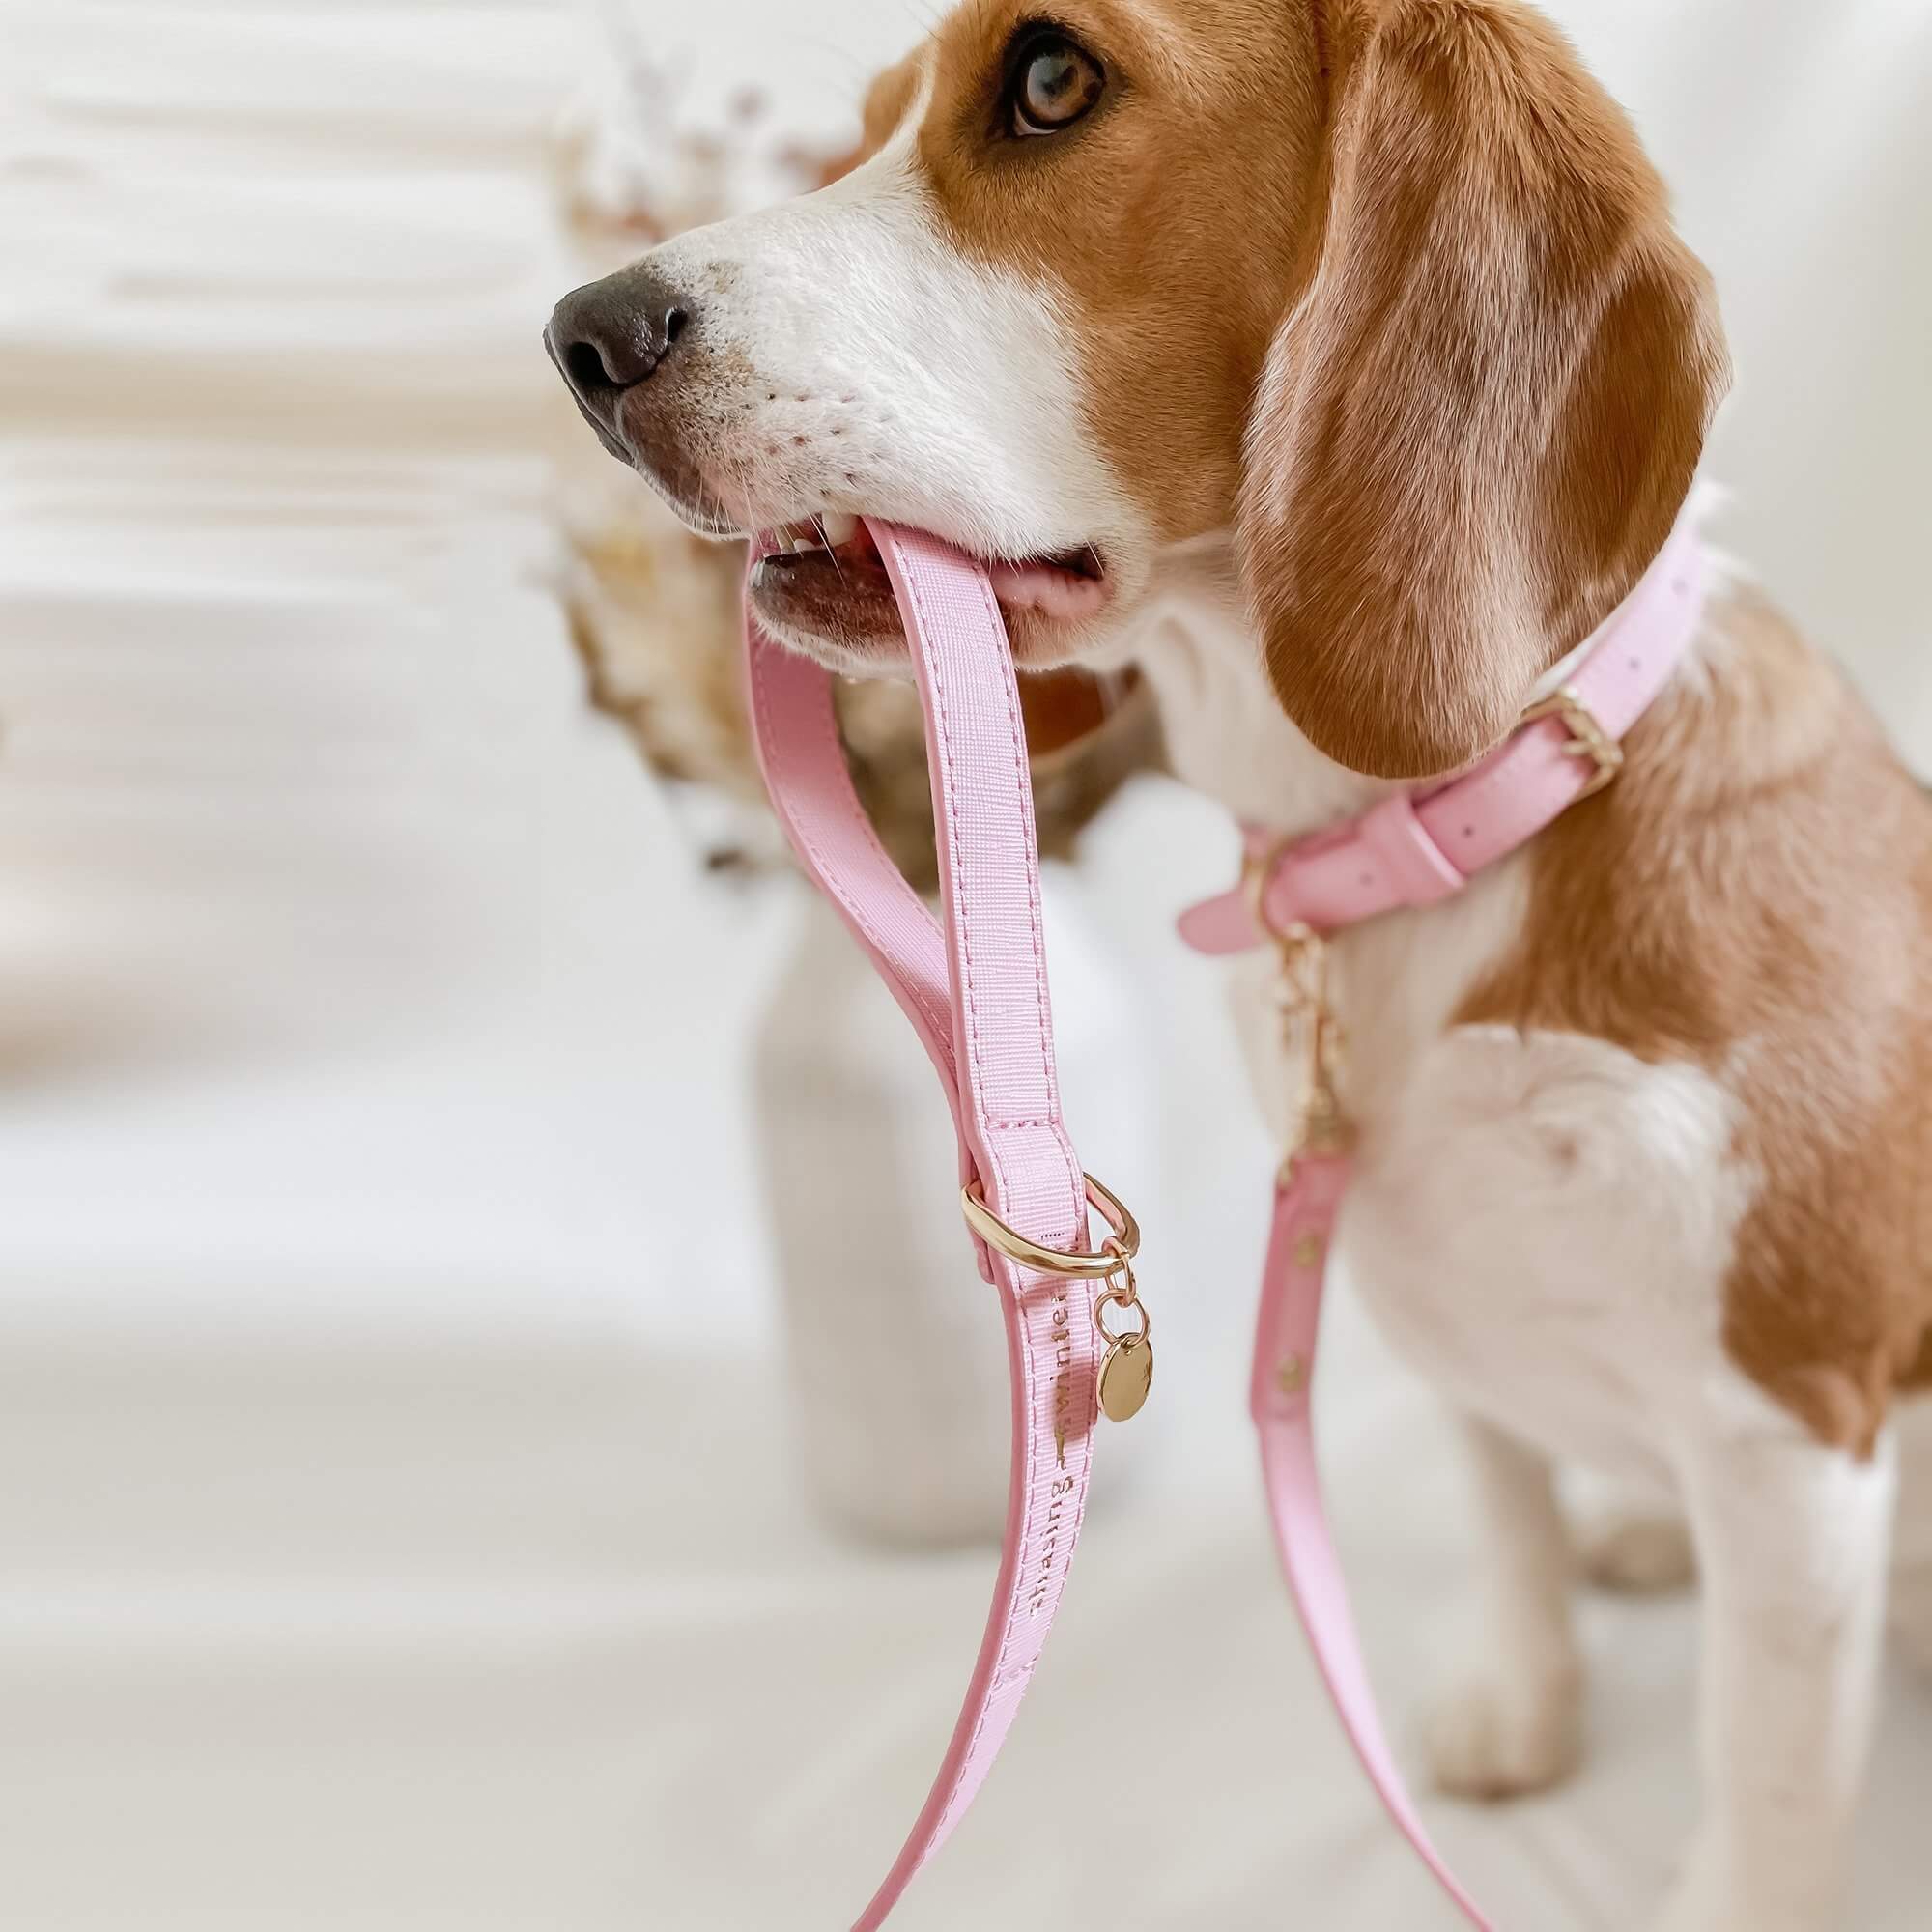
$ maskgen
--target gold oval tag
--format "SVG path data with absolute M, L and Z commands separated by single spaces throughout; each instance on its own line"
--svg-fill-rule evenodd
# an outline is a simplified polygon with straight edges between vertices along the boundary
M 1111 1421 L 1122 1422 L 1131 1419 L 1143 1406 L 1150 1393 L 1152 1372 L 1152 1350 L 1146 1338 L 1129 1336 L 1113 1342 L 1103 1359 L 1098 1376 L 1098 1398 L 1102 1410 Z

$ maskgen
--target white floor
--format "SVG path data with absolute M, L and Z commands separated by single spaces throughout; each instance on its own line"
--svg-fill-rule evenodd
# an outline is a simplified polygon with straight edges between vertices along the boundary
M 796 905 L 785 887 L 735 892 L 707 878 L 614 729 L 587 713 L 558 611 L 546 450 L 558 423 L 535 329 L 569 277 L 543 180 L 544 136 L 585 54 L 562 7 L 272 0 L 0 0 L 0 1923 L 53 1932 L 532 1932 L 840 1926 L 884 1867 L 936 1757 L 991 1577 L 982 1553 L 912 1561 L 857 1552 L 815 1526 L 792 1473 L 765 1239 L 743 1193 L 706 1180 L 748 1162 L 747 1032 Z M 1211 976 L 1163 938 L 1164 917 L 1226 854 L 1211 813 L 1148 787 L 1099 836 L 1084 903 L 1161 1025 L 1146 1076 L 1160 1116 L 1135 1187 L 1164 1204 L 1151 1252 L 1164 1345 L 1159 1407 L 1106 1487 L 1062 1626 L 1000 1775 L 895 1922 L 916 1927 L 1421 1928 L 1448 1921 L 1378 1821 L 1326 1716 L 1272 1574 L 1241 1417 L 1242 1350 L 1265 1162 L 1220 1030 Z M 1824 44 L 1790 9 L 1705 116 L 1683 72 L 1738 35 L 1741 6 L 1703 6 L 1676 62 L 1643 58 L 1676 10 L 1569 9 L 1646 99 L 1720 261 L 1757 372 L 1731 435 L 1741 545 L 1858 663 L 1905 727 L 1922 719 L 1922 509 L 1924 258 L 1888 245 L 1888 198 L 1927 180 L 1923 126 L 1903 113 L 1932 64 L 1917 11 L 1873 0 Z M 1624 1932 L 1662 1887 L 1689 1809 L 1690 1607 L 1595 1605 L 1592 1768 L 1570 1793 L 1504 1815 L 1434 1807 L 1440 1834 L 1507 1926 Z M 1327 1376 L 1334 1495 L 1374 1662 L 1394 1711 L 1410 1710 L 1468 1597 L 1460 1489 L 1435 1416 L 1345 1309 Z M 914 16 L 881 0 L 803 28 L 793 8 L 724 9 L 696 49 L 699 99 L 749 61 L 822 121 Z M 1932 1694 L 1893 1682 L 1864 1836 L 1861 1928 L 1923 1926 Z M 1771 234 L 1779 116 L 1835 160 L 1775 213 L 1810 251 L 1783 267 Z M 1820 148 L 1822 73 L 1861 125 Z

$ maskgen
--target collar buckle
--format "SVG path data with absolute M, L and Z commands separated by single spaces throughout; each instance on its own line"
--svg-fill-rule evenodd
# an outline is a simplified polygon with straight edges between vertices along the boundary
M 1519 722 L 1521 728 L 1554 718 L 1570 732 L 1570 742 L 1562 748 L 1563 755 L 1592 759 L 1596 769 L 1573 803 L 1592 796 L 1611 783 L 1625 766 L 1625 754 L 1621 744 L 1602 725 L 1573 684 L 1566 684 L 1523 711 Z

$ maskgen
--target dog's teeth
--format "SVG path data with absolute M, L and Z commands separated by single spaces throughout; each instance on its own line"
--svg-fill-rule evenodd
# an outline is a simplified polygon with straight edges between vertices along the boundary
M 826 542 L 831 548 L 837 548 L 850 542 L 857 533 L 858 526 L 857 518 L 849 514 L 827 512 L 821 521 Z

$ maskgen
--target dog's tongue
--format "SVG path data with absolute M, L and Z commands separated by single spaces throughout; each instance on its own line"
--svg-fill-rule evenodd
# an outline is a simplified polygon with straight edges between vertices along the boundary
M 1110 588 L 1103 576 L 1086 573 L 1070 553 L 1067 558 L 1038 557 L 1016 561 L 979 559 L 933 533 L 919 531 L 922 542 L 947 551 L 962 570 L 984 572 L 1000 604 L 1008 611 L 1035 611 L 1052 619 L 1076 622 L 1097 615 L 1109 600 Z M 870 518 L 828 517 L 799 522 L 762 532 L 755 545 L 761 557 L 798 550 L 828 549 L 835 558 L 877 565 L 880 556 Z
M 1050 559 L 1040 558 L 1012 562 L 996 560 L 984 563 L 941 538 L 922 532 L 926 541 L 948 548 L 963 569 L 984 569 L 998 601 L 1008 610 L 1032 610 L 1056 619 L 1076 621 L 1097 615 L 1110 595 L 1105 582 Z M 869 534 L 864 519 L 860 529 Z
M 1076 621 L 1096 615 L 1106 602 L 1106 584 L 1052 563 L 1033 561 L 1015 564 L 996 562 L 987 571 L 997 599 L 1009 609 L 1032 609 L 1058 619 Z

